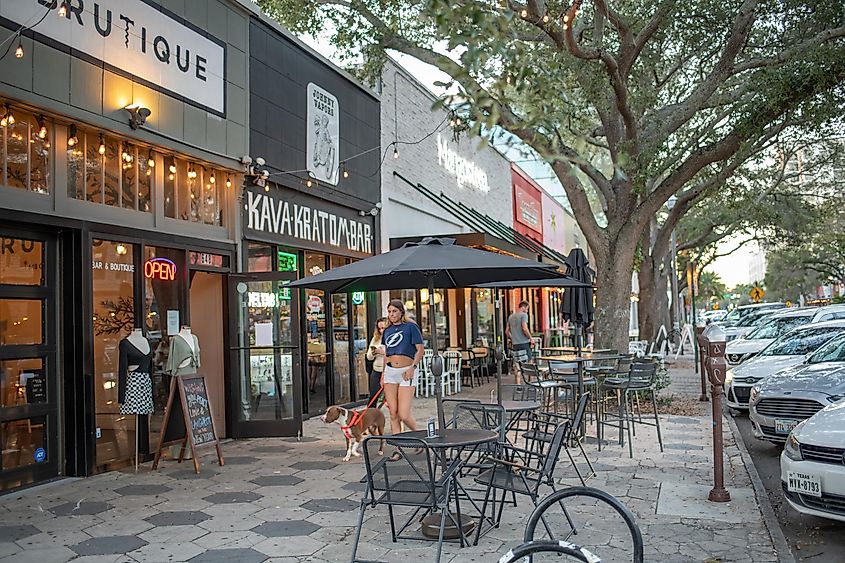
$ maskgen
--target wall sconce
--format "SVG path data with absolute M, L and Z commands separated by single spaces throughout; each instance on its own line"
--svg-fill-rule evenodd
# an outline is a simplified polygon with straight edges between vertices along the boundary
M 146 119 L 151 115 L 151 110 L 138 104 L 132 104 L 123 108 L 130 114 L 129 124 L 132 129 L 137 129 L 145 124 Z

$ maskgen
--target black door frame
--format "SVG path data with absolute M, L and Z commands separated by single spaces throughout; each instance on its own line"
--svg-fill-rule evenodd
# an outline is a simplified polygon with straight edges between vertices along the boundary
M 39 231 L 4 227 L 0 233 L 1 237 L 39 241 L 43 244 L 42 264 L 44 269 L 43 284 L 38 286 L 0 285 L 0 298 L 43 300 L 42 319 L 42 344 L 4 346 L 0 351 L 0 361 L 33 358 L 41 358 L 47 385 L 47 402 L 0 408 L 0 422 L 44 416 L 47 456 L 46 461 L 27 465 L 10 470 L 0 470 L 0 491 L 13 487 L 35 483 L 59 476 L 65 460 L 61 435 L 60 374 L 58 351 L 58 292 L 59 288 L 58 271 L 58 243 L 55 235 Z
M 234 438 L 258 437 L 300 436 L 302 432 L 302 360 L 299 303 L 299 291 L 291 290 L 291 318 L 290 327 L 291 333 L 290 344 L 269 346 L 237 346 L 243 327 L 239 326 L 240 314 L 240 301 L 237 287 L 240 282 L 273 281 L 296 281 L 297 272 L 263 272 L 255 273 L 229 274 L 227 281 L 229 332 L 228 360 L 231 375 L 229 383 L 229 396 L 231 400 L 227 402 L 227 423 L 230 429 L 230 436 Z M 248 375 L 241 372 L 241 356 L 247 354 L 250 349 L 274 349 L 275 366 L 281 366 L 280 357 L 282 352 L 289 352 L 292 356 L 291 370 L 293 391 L 292 416 L 281 420 L 264 420 L 244 421 L 240 419 L 238 409 L 242 406 L 241 387 L 241 380 Z

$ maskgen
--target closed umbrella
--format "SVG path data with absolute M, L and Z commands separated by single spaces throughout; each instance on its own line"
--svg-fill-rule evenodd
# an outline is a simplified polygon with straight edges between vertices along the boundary
M 580 287 L 574 287 L 565 290 L 562 306 L 562 315 L 565 320 L 575 324 L 576 331 L 575 336 L 576 354 L 580 356 L 582 347 L 583 329 L 593 323 L 594 317 L 594 310 L 592 294 L 592 288 Z M 582 249 L 574 248 L 565 259 L 566 269 L 566 275 L 581 282 L 591 283 L 595 273 L 589 266 L 587 258 Z M 579 397 L 583 392 L 583 379 L 582 374 L 583 364 L 579 362 L 578 366 L 579 372 L 578 387 Z
M 416 243 L 407 243 L 398 249 L 358 261 L 354 263 L 290 283 L 289 287 L 306 287 L 332 292 L 375 291 L 397 289 L 428 289 L 431 327 L 431 345 L 436 359 L 438 356 L 434 307 L 434 289 L 465 288 L 487 282 L 532 279 L 561 278 L 555 266 L 456 245 L 454 239 L 428 237 Z M 438 421 L 441 429 L 445 429 L 445 415 L 442 402 L 441 370 L 435 368 Z

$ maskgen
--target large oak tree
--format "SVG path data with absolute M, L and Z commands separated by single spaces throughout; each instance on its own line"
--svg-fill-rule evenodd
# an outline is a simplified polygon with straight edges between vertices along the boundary
M 513 133 L 547 159 L 559 179 L 595 257 L 598 289 L 595 333 L 598 344 L 625 349 L 628 334 L 630 282 L 638 246 L 657 213 L 674 193 L 682 203 L 719 186 L 752 154 L 795 122 L 824 121 L 842 105 L 845 70 L 845 6 L 831 0 L 594 0 L 587 2 L 484 0 L 258 0 L 264 10 L 297 33 L 319 34 L 330 28 L 334 45 L 351 56 L 363 54 L 365 63 L 356 70 L 365 78 L 376 79 L 387 51 L 406 53 L 450 75 L 473 133 L 483 135 L 497 125 Z M 590 192 L 600 198 L 603 217 L 596 217 L 589 207 Z

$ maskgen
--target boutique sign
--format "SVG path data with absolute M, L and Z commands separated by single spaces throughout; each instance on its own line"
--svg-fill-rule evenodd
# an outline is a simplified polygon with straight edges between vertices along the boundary
M 122 0 L 118 2 L 103 0 L 17 0 L 0 2 L 0 16 L 22 26 L 39 22 L 33 29 L 37 38 L 59 43 L 76 51 L 85 56 L 101 61 L 123 73 L 129 73 L 145 85 L 172 94 L 189 103 L 200 106 L 221 116 L 225 116 L 225 43 L 208 36 L 205 32 L 147 0 Z M 62 7 L 65 15 L 60 15 Z
M 245 191 L 243 224 L 248 238 L 281 244 L 297 248 L 322 251 L 351 256 L 372 256 L 374 245 L 373 218 L 369 216 L 361 217 L 357 211 L 300 192 L 272 187 L 268 192 L 253 186 Z

